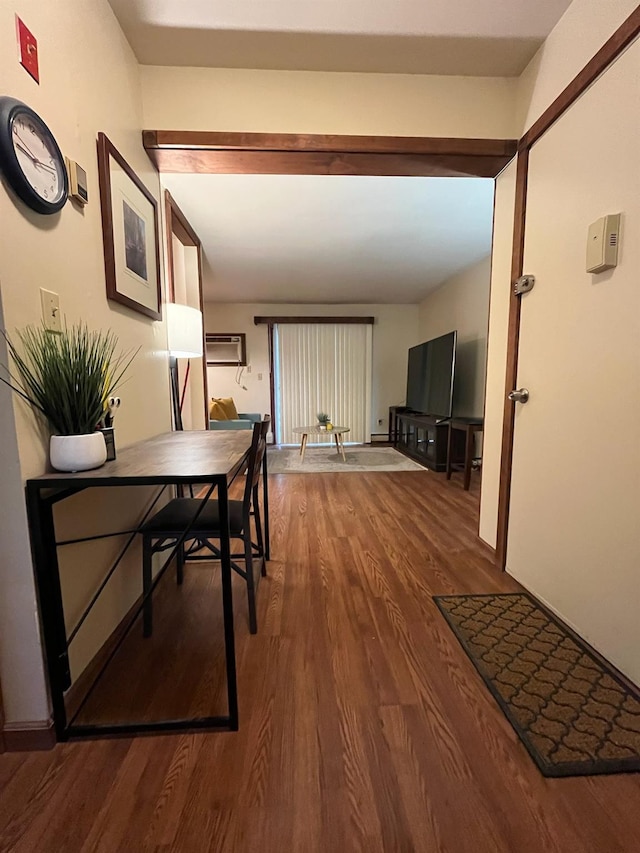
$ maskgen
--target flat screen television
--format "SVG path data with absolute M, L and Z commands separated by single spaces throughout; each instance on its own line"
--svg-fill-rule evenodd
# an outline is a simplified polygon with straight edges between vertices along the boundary
M 438 418 L 450 418 L 452 414 L 455 361 L 457 331 L 451 332 L 413 347 L 409 349 L 406 404 L 412 410 Z

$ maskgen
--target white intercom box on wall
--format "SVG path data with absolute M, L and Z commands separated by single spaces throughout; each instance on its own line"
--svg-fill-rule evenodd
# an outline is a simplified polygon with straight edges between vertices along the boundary
M 612 214 L 603 217 L 589 226 L 586 259 L 586 272 L 591 273 L 599 273 L 617 266 L 620 224 L 620 214 Z

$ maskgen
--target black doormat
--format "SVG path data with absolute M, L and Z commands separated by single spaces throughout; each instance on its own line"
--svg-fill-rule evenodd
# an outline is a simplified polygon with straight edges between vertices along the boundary
M 629 688 L 613 669 L 597 658 L 584 642 L 526 593 L 505 594 L 434 596 L 435 602 L 542 773 L 553 777 L 640 771 L 640 693 Z

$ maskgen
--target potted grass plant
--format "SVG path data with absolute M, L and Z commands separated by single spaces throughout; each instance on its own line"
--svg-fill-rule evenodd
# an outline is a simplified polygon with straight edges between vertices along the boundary
M 320 430 L 326 430 L 328 425 L 330 421 L 330 418 L 328 414 L 322 411 L 317 413 L 317 418 Z
M 320 430 L 330 430 L 333 428 L 331 422 L 330 416 L 324 412 L 317 412 L 317 418 Z
M 66 327 L 59 334 L 40 327 L 29 326 L 17 333 L 19 343 L 15 343 L 3 332 L 8 349 L 16 369 L 13 373 L 4 366 L 6 376 L 0 379 L 32 407 L 37 417 L 46 422 L 50 432 L 50 461 L 53 468 L 62 471 L 80 471 L 100 467 L 106 461 L 106 448 L 103 434 L 97 430 L 107 412 L 107 401 L 121 381 L 136 352 L 117 353 L 118 338 L 111 332 L 89 330 L 84 324 Z

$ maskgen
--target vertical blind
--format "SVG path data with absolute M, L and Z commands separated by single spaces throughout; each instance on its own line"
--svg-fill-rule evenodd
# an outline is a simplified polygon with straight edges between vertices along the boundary
M 275 324 L 274 329 L 275 392 L 279 443 L 287 444 L 299 443 L 301 437 L 291 432 L 294 427 L 316 424 L 318 412 L 326 412 L 334 425 L 348 427 L 351 431 L 344 437 L 346 441 L 361 443 L 370 441 L 371 435 L 370 415 L 371 411 L 372 330 L 371 324 Z M 332 436 L 310 436 L 309 443 L 330 441 Z

